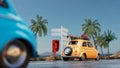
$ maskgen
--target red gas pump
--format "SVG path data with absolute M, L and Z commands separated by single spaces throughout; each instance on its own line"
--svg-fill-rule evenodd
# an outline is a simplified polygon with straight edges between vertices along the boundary
M 56 56 L 56 52 L 60 51 L 59 50 L 59 40 L 52 40 L 52 50 L 53 56 Z

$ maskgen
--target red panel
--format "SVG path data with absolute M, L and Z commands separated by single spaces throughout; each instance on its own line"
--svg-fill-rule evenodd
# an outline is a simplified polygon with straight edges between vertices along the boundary
M 59 51 L 59 40 L 52 40 L 52 52 L 56 52 Z

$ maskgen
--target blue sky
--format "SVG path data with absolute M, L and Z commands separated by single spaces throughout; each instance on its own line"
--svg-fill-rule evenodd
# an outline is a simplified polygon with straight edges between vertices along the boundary
M 62 25 L 67 28 L 69 29 L 69 34 L 76 35 L 74 36 L 79 36 L 83 33 L 81 25 L 84 23 L 84 19 L 92 18 L 92 20 L 93 20 L 97 19 L 98 21 L 101 25 L 102 33 L 107 30 L 109 29 L 113 31 L 116 35 L 118 39 L 110 43 L 110 47 L 111 51 L 109 52 L 113 53 L 119 51 L 120 51 L 120 43 L 119 45 L 120 39 L 120 30 L 119 32 L 120 26 L 120 0 L 11 0 L 12 3 L 16 11 L 28 24 L 29 25 L 31 21 L 29 20 L 34 19 L 36 19 L 36 15 L 38 14 L 44 18 L 48 20 L 48 26 L 47 24 L 48 30 L 48 35 L 44 37 L 40 37 L 38 41 L 38 46 L 39 44 L 38 50 L 39 48 L 40 53 L 47 52 L 51 51 L 51 40 L 54 38 L 51 35 L 51 29 L 54 28 L 58 28 Z M 105 54 L 107 51 L 108 50 L 105 50 Z

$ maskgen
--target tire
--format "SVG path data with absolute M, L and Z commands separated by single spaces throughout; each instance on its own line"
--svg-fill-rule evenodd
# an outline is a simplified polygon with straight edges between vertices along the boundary
M 80 59 L 81 61 L 85 61 L 86 60 L 86 56 L 83 54 Z
M 97 58 L 94 60 L 99 61 L 100 59 L 100 55 L 98 54 Z
M 62 57 L 63 61 L 68 61 L 70 59 L 67 57 Z
M 72 53 L 72 48 L 71 47 L 67 47 L 64 49 L 64 53 L 66 56 L 70 56 Z
M 5 46 L 2 51 L 1 53 L 0 51 L 0 68 L 26 68 L 27 65 L 30 57 L 30 54 L 27 48 L 24 44 L 24 43 L 18 40 L 15 40 L 10 42 L 6 45 Z

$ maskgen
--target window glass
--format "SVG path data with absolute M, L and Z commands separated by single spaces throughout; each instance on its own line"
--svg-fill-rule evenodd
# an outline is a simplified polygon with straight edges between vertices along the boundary
M 8 6 L 5 1 L 6 0 L 0 0 L 0 7 L 2 7 L 7 8 Z
M 69 45 L 77 45 L 78 41 L 71 41 L 70 40 Z
M 87 46 L 86 42 L 83 42 L 82 46 L 85 47 Z
M 93 47 L 92 43 L 90 42 L 88 42 L 88 47 Z

